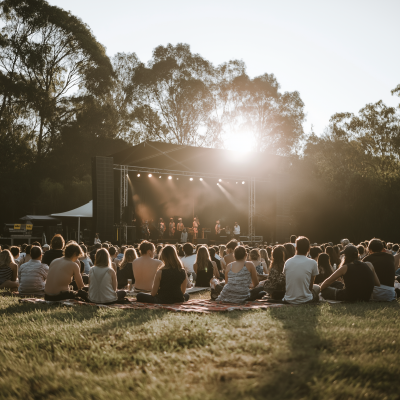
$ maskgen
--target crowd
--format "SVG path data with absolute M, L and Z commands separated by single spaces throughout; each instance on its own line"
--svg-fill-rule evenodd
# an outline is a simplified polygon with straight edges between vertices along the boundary
M 171 304 L 187 301 L 189 297 L 185 290 L 194 287 L 211 287 L 211 298 L 217 301 L 236 303 L 263 298 L 273 301 L 294 304 L 317 302 L 320 298 L 347 302 L 366 301 L 394 301 L 400 293 L 394 283 L 400 279 L 400 253 L 398 244 L 388 243 L 376 238 L 355 245 L 345 238 L 339 244 L 327 243 L 311 246 L 308 238 L 292 236 L 289 243 L 273 245 L 244 246 L 235 240 L 220 246 L 194 245 L 190 243 L 171 245 L 156 245 L 146 240 L 133 246 L 114 246 L 110 243 L 97 243 L 89 249 L 85 244 L 72 241 L 66 243 L 61 235 L 54 235 L 49 246 L 36 242 L 31 245 L 13 246 L 2 245 L 0 256 L 0 288 L 18 292 L 23 295 L 43 295 L 47 301 L 74 299 L 101 304 L 125 303 L 127 291 L 136 290 L 138 302 Z

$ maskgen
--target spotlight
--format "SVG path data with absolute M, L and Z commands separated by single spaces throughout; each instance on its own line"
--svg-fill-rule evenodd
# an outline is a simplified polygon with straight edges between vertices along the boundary
M 222 179 L 219 179 L 219 182 L 222 182 Z
M 149 175 L 148 173 L 148 177 L 150 177 L 151 179 L 152 175 L 151 172 Z
M 201 181 L 203 181 L 203 178 L 198 179 Z
M 190 181 L 193 181 L 193 178 L 191 176 Z
M 168 176 L 168 179 L 171 180 L 172 180 L 172 176 Z
M 176 180 L 179 180 L 179 178 L 176 178 Z
M 219 183 L 216 184 L 219 186 Z
M 138 172 L 137 177 L 140 177 L 140 173 L 139 174 Z
M 242 184 L 245 184 L 245 181 L 242 181 Z
M 161 175 L 159 177 L 161 180 Z
M 238 182 L 235 183 L 238 184 Z

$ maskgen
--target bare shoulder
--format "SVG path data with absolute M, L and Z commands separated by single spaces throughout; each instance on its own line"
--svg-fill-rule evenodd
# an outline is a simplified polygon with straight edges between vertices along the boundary
M 254 263 L 250 261 L 246 261 L 245 265 L 248 270 L 255 269 Z

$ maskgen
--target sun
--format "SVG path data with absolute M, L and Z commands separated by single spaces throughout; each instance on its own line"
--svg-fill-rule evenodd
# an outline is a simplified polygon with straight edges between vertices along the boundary
M 240 153 L 247 153 L 255 150 L 256 143 L 253 134 L 250 132 L 241 131 L 243 132 L 236 132 L 227 134 L 224 139 L 224 146 L 226 149 Z

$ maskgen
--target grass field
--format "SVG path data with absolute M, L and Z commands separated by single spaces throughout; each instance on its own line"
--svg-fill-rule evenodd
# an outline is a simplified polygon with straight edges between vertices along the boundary
M 202 399 L 399 399 L 400 355 L 399 312 L 400 304 L 349 304 L 285 307 L 263 311 L 233 312 L 208 315 L 171 313 L 166 311 L 107 310 L 88 306 L 69 308 L 65 307 L 21 305 L 16 298 L 0 297 L 0 398 L 43 399 Z

